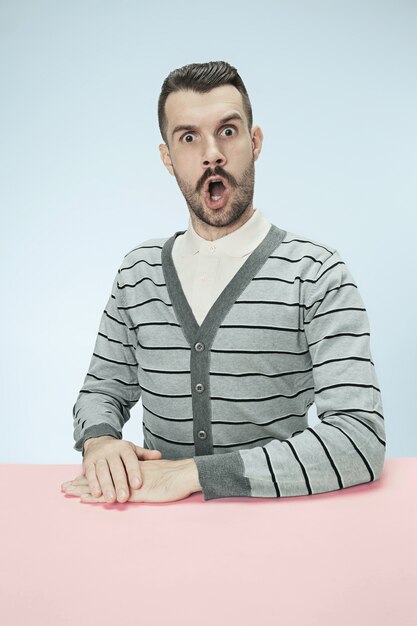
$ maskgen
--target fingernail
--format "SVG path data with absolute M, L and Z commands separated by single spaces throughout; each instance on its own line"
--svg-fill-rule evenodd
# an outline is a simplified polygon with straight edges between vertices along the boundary
M 107 492 L 106 498 L 107 497 L 108 499 L 112 499 L 114 496 L 113 492 Z
M 70 490 L 70 491 L 75 489 L 75 485 L 68 485 L 66 488 L 66 490 Z
M 134 487 L 138 487 L 140 483 L 139 479 L 136 477 L 134 477 L 132 482 Z
M 126 492 L 124 490 L 120 490 L 119 493 L 119 498 L 125 498 L 126 496 Z

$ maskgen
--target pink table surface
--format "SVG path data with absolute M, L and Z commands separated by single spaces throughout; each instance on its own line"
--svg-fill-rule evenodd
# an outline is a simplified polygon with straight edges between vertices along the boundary
M 224 498 L 205 501 L 201 493 L 173 503 L 88 504 L 61 492 L 60 484 L 82 473 L 82 465 L 0 465 L 1 506 L 0 619 L 1 626 L 85 626 L 222 625 L 345 626 L 417 626 L 417 458 L 387 458 L 380 481 L 314 496 L 275 498 Z

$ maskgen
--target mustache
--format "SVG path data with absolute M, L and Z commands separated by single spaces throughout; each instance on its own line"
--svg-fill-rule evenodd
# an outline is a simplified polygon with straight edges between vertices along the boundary
M 204 185 L 207 179 L 213 176 L 220 176 L 230 183 L 232 186 L 236 186 L 237 182 L 235 178 L 231 175 L 226 172 L 221 166 L 215 166 L 214 170 L 208 169 L 206 170 L 198 183 L 196 187 L 196 192 L 200 192 Z

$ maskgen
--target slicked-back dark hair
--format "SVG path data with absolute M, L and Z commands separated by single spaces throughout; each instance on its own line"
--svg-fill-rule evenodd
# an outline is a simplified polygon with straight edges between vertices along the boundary
M 161 135 L 165 143 L 168 144 L 167 137 L 167 120 L 165 110 L 165 104 L 168 96 L 172 93 L 183 90 L 191 90 L 198 93 L 205 93 L 217 87 L 229 84 L 234 86 L 242 95 L 244 110 L 247 118 L 249 131 L 250 133 L 252 127 L 253 121 L 251 104 L 249 98 L 246 88 L 240 76 L 235 68 L 225 61 L 212 61 L 205 63 L 192 63 L 171 71 L 163 83 L 158 101 L 158 119 Z

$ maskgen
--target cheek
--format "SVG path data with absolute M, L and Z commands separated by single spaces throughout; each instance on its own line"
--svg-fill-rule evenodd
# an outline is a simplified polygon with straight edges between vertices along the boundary
M 186 179 L 191 180 L 197 170 L 199 159 L 196 151 L 192 152 L 191 150 L 186 153 L 176 154 L 172 160 L 173 166 L 175 170 L 181 177 Z
M 229 171 L 238 179 L 242 176 L 244 172 L 249 166 L 253 161 L 253 156 L 252 152 L 245 147 L 245 149 L 237 151 L 235 153 L 228 155 L 228 162 L 224 168 Z
M 177 164 L 176 168 L 176 173 L 185 181 L 194 188 L 197 183 L 203 172 L 199 168 L 199 161 L 196 155 L 193 159 L 189 157 L 186 159 L 182 159 L 180 164 Z
M 233 157 L 237 162 L 242 163 L 246 162 L 253 157 L 252 143 L 245 138 L 246 137 L 242 137 L 231 145 L 228 154 L 229 158 Z

